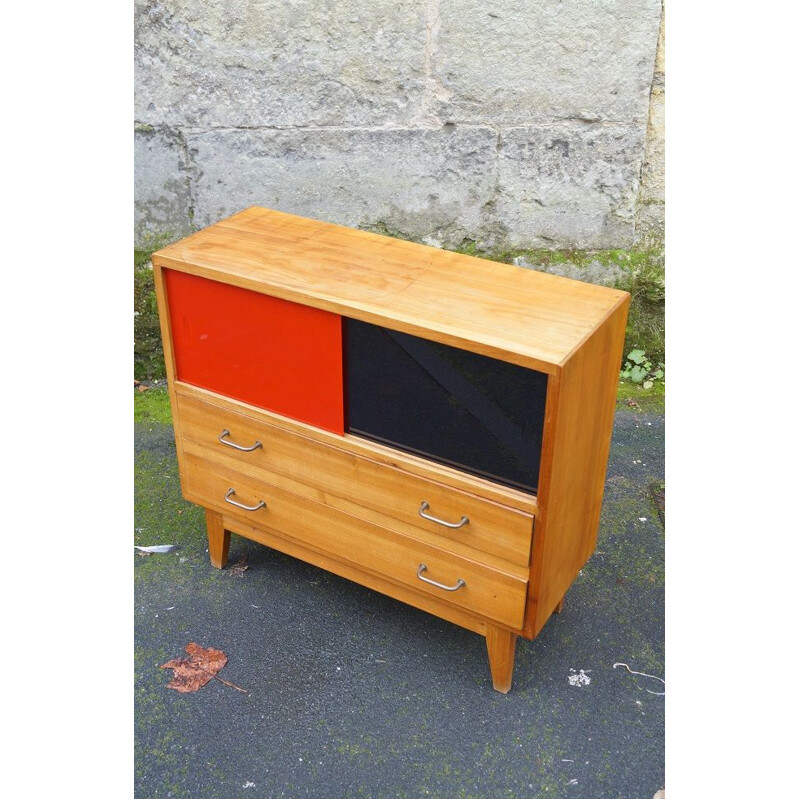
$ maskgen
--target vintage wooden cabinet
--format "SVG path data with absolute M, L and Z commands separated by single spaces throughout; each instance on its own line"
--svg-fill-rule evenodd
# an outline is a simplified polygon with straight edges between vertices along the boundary
M 506 693 L 511 687 L 516 637 L 536 637 L 595 548 L 629 300 L 627 293 L 253 206 L 157 252 L 153 259 L 183 496 L 205 508 L 211 564 L 225 567 L 231 531 L 326 569 L 486 636 L 493 688 Z

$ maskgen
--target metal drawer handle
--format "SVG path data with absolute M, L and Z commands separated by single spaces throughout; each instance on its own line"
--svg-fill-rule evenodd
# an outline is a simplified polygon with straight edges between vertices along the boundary
M 419 566 L 417 573 L 417 577 L 424 582 L 446 591 L 456 591 L 461 588 L 466 586 L 466 581 L 460 578 L 454 586 L 447 586 L 432 580 L 423 576 L 423 572 L 427 571 L 427 567 L 423 562 Z
M 430 507 L 428 502 L 424 501 L 421 504 L 419 511 L 419 515 L 424 518 L 449 528 L 456 529 L 461 527 L 469 523 L 469 519 L 467 516 L 463 516 L 459 522 L 455 523 L 451 523 L 437 518 L 424 512 Z
M 226 437 L 230 436 L 230 430 L 224 429 L 218 438 L 218 441 L 225 445 L 229 446 L 238 450 L 248 452 L 262 447 L 262 443 L 260 441 L 256 441 L 252 446 L 246 447 L 227 440 Z
M 226 502 L 247 511 L 256 511 L 267 506 L 263 500 L 254 506 L 248 506 L 230 499 L 235 493 L 234 488 L 229 488 L 224 498 Z

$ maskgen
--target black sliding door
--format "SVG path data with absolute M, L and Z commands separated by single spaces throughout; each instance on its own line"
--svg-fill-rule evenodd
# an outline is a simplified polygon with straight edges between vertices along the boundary
M 345 319 L 345 352 L 347 397 L 346 428 L 350 432 L 535 494 L 538 484 L 547 376 L 509 363 L 354 320 Z

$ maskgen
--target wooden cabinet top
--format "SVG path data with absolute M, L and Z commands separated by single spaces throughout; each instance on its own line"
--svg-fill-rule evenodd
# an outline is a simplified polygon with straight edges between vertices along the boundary
M 156 252 L 152 259 L 157 266 L 176 269 L 438 341 L 553 374 L 558 372 L 580 345 L 630 296 L 625 292 L 258 207 L 251 207 Z

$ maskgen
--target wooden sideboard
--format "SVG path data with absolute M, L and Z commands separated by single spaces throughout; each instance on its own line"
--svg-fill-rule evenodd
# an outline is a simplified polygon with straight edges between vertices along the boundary
M 560 610 L 567 589 L 594 550 L 599 522 L 629 300 L 628 293 L 253 206 L 157 252 L 153 261 L 183 496 L 205 508 L 211 564 L 226 566 L 231 531 L 291 555 L 484 635 L 494 689 L 506 693 L 511 687 L 516 637 L 535 638 L 553 612 Z

